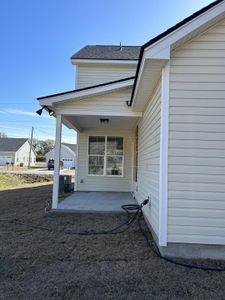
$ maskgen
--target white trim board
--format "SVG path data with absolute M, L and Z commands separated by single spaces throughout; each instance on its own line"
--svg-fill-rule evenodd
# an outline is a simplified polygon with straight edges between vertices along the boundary
M 55 138 L 54 157 L 54 171 L 53 180 L 54 178 L 53 184 L 52 203 L 52 209 L 57 209 L 59 197 L 59 185 L 60 165 L 60 160 L 61 146 L 62 126 L 62 117 L 59 113 L 57 116 L 56 114 L 56 125 Z
M 94 59 L 73 59 L 72 57 L 71 62 L 73 65 L 90 64 L 106 64 L 123 65 L 136 65 L 138 64 L 138 60 L 112 60 Z
M 162 73 L 161 101 L 161 118 L 160 141 L 160 164 L 159 187 L 159 246 L 167 246 L 167 242 L 168 210 L 168 146 L 169 124 L 169 82 L 170 66 L 168 62 L 167 65 L 163 68 Z
M 55 108 L 54 111 L 63 115 L 84 116 L 103 116 L 107 117 L 114 116 L 135 117 L 142 117 L 142 112 L 122 111 L 121 112 L 115 111 L 95 111 L 90 111 L 78 109 L 66 109 L 58 108 L 60 109 Z
M 74 191 L 78 191 L 78 174 L 79 170 L 78 172 L 79 168 L 79 156 L 80 140 L 80 134 L 81 133 L 77 132 L 77 143 L 76 158 L 75 173 L 75 178 Z

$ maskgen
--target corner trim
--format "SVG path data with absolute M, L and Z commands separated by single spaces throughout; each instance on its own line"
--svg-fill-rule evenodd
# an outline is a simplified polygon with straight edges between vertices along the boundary
M 169 84 L 170 66 L 169 61 L 162 71 L 162 75 L 161 98 L 161 119 L 160 142 L 160 159 L 159 192 L 159 246 L 167 246 L 167 237 L 168 215 L 168 145 L 169 137 L 168 139 L 169 133 Z

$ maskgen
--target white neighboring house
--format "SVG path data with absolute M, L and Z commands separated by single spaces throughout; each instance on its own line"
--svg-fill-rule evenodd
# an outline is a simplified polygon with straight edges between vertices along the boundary
M 10 166 L 12 162 L 15 166 L 23 165 L 24 166 L 28 166 L 30 149 L 30 144 L 29 139 L 21 138 L 0 138 L 0 166 L 7 166 L 7 162 Z M 36 162 L 36 155 L 34 150 L 32 146 L 31 148 L 31 155 L 30 166 L 34 166 Z
M 151 40 L 141 47 L 119 46 L 87 46 L 72 56 L 72 63 L 77 66 L 76 90 L 38 98 L 40 104 L 54 111 L 56 119 L 56 165 L 54 177 L 52 208 L 58 209 L 59 161 L 62 123 L 77 131 L 78 159 L 75 186 L 76 191 L 115 191 L 133 192 L 139 203 L 146 198 L 150 198 L 150 205 L 144 207 L 144 216 L 162 255 L 171 256 L 218 258 L 225 258 L 225 0 L 217 0 Z
M 60 160 L 63 161 L 63 167 L 71 169 L 71 168 L 75 168 L 76 164 L 76 144 L 61 143 L 61 151 Z M 53 149 L 49 151 L 46 155 L 46 166 L 47 168 L 48 164 L 49 159 L 54 159 L 54 147 Z

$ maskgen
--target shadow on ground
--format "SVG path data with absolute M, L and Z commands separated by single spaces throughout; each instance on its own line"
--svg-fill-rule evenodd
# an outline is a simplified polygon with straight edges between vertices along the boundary
M 0 248 L 0 299 L 99 299 L 220 299 L 224 299 L 225 291 L 225 273 L 217 273 L 208 271 L 192 270 L 171 264 L 161 260 L 149 249 L 144 238 L 140 233 L 138 225 L 134 224 L 127 232 L 115 235 L 85 236 L 68 235 L 39 230 L 4 222 L 0 222 L 1 227 L 0 232 L 1 243 Z M 51 199 L 51 185 L 39 187 L 4 191 L 0 192 L 1 219 L 6 218 L 21 219 L 25 222 L 46 226 L 53 229 L 82 231 L 91 229 L 96 230 L 109 229 L 124 221 L 125 216 L 120 214 L 83 214 L 61 215 L 44 215 L 45 204 Z

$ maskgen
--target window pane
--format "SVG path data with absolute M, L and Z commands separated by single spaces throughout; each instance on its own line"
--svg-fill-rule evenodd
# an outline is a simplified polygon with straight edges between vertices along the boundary
M 104 156 L 89 156 L 89 164 L 88 173 L 91 175 L 103 175 L 104 171 Z
M 106 174 L 109 175 L 122 175 L 122 167 L 123 169 L 122 163 L 123 157 L 121 156 L 108 156 L 107 159 Z
M 110 155 L 123 155 L 123 137 L 107 137 L 107 154 Z
M 105 155 L 105 137 L 103 136 L 93 136 L 89 137 L 89 154 Z

